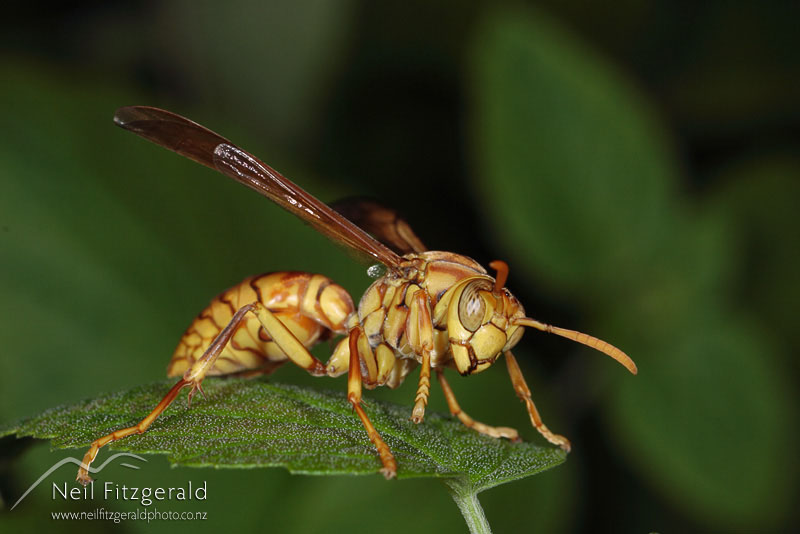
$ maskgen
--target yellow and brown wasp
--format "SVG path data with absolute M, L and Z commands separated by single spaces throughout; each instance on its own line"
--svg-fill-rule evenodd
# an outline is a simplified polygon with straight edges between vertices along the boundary
M 215 298 L 185 331 L 168 367 L 168 377 L 181 377 L 149 415 L 133 427 L 120 429 L 94 441 L 85 456 L 76 480 L 85 485 L 92 481 L 87 470 L 103 445 L 146 430 L 186 386 L 190 387 L 189 402 L 206 376 L 238 373 L 269 374 L 289 359 L 315 376 L 338 376 L 348 372 L 347 397 L 377 450 L 385 478 L 395 477 L 398 467 L 395 458 L 362 407 L 361 389 L 385 385 L 395 389 L 419 365 L 419 377 L 411 420 L 422 423 L 429 394 L 431 371 L 435 371 L 452 414 L 468 427 L 495 438 L 519 439 L 516 429 L 490 426 L 474 420 L 462 411 L 442 371 L 449 367 L 466 376 L 488 369 L 502 353 L 516 394 L 525 402 L 532 424 L 547 440 L 569 451 L 571 442 L 544 426 L 511 349 L 518 343 L 526 326 L 575 340 L 611 356 L 635 374 L 638 368 L 624 352 L 598 338 L 543 323 L 528 317 L 519 301 L 504 287 L 509 267 L 500 260 L 488 264 L 497 273 L 493 278 L 478 262 L 457 253 L 427 250 L 408 225 L 391 210 L 365 201 L 346 203 L 337 211 L 321 202 L 264 163 L 221 136 L 188 119 L 158 108 L 134 106 L 117 109 L 114 123 L 153 142 L 218 171 L 264 195 L 326 235 L 384 265 L 388 271 L 370 285 L 356 308 L 348 292 L 324 275 L 299 272 L 278 272 L 250 277 Z M 313 356 L 308 348 L 334 335 L 342 335 L 326 365 Z

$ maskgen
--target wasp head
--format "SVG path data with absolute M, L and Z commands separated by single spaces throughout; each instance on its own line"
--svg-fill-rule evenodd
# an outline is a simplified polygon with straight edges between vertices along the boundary
M 477 276 L 464 279 L 452 287 L 440 302 L 437 310 L 447 328 L 449 343 L 456 369 L 463 375 L 478 373 L 489 367 L 503 351 L 510 350 L 521 338 L 523 328 L 512 321 L 525 317 L 524 309 L 517 299 L 506 289 L 498 286 L 497 282 L 488 276 Z

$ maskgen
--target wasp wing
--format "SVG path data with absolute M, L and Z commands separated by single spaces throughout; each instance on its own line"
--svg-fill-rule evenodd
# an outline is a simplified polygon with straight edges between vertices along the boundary
M 414 232 L 406 220 L 399 215 L 397 211 L 369 198 L 359 197 L 352 197 L 335 202 L 330 205 L 334 210 L 343 215 L 349 220 L 372 235 L 381 242 L 399 254 L 418 253 L 424 252 L 428 249 Z
M 213 160 L 214 149 L 220 144 L 231 143 L 227 139 L 190 120 L 171 112 L 156 108 L 144 106 L 130 106 L 120 108 L 115 112 L 114 119 L 115 124 L 140 136 L 152 142 L 204 165 L 216 170 Z
M 253 156 L 234 145 L 225 143 L 216 147 L 214 154 L 214 163 L 219 171 L 266 196 L 284 208 L 312 225 L 323 234 L 356 250 L 367 254 L 381 263 L 391 268 L 398 268 L 403 259 L 353 223 Z
M 364 254 L 393 269 L 400 265 L 402 258 L 353 223 L 261 161 L 221 136 L 194 122 L 179 115 L 157 108 L 142 106 L 121 107 L 115 114 L 114 121 L 118 125 L 164 147 L 206 166 L 216 170 L 253 189 L 310 224 L 324 235 Z

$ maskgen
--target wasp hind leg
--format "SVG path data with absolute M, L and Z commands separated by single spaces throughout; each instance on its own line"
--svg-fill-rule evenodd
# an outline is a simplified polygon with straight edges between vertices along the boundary
M 275 315 L 258 301 L 241 307 L 209 346 L 204 353 L 163 398 L 152 412 L 136 425 L 115 431 L 92 442 L 81 464 L 76 480 L 85 486 L 93 480 L 89 475 L 90 467 L 100 448 L 110 443 L 129 436 L 145 432 L 160 414 L 174 401 L 180 390 L 187 386 L 191 387 L 188 396 L 189 405 L 196 391 L 203 393 L 201 385 L 204 378 L 249 312 L 254 313 L 264 328 L 279 347 L 292 361 L 313 375 L 320 376 L 325 374 L 325 366 L 311 354 L 308 350 Z M 269 373 L 274 370 L 275 366 L 267 367 L 258 371 Z
M 85 486 L 93 480 L 89 475 L 90 465 L 95 458 L 100 448 L 111 442 L 133 435 L 145 432 L 153 422 L 174 400 L 182 388 L 191 384 L 191 383 L 182 378 L 170 390 L 151 413 L 136 425 L 131 427 L 124 428 L 113 432 L 92 442 L 90 448 L 85 455 L 80 466 L 76 480 L 80 483 Z
M 515 441 L 519 441 L 518 431 L 513 428 L 507 427 L 493 427 L 480 422 L 473 419 L 461 409 L 449 384 L 445 378 L 443 370 L 437 369 L 437 377 L 442 387 L 451 414 L 456 417 L 466 426 L 480 433 L 496 438 L 506 438 Z

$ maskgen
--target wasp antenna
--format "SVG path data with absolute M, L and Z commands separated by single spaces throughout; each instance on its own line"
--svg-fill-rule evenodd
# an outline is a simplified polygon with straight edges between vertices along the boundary
M 492 269 L 496 270 L 496 279 L 494 289 L 495 292 L 498 292 L 504 287 L 508 277 L 509 269 L 507 263 L 501 260 L 495 260 L 488 264 Z
M 542 331 L 555 334 L 564 337 L 593 348 L 613 358 L 625 367 L 633 374 L 637 374 L 638 370 L 636 365 L 633 361 L 626 353 L 614 346 L 596 337 L 583 333 L 546 324 L 531 318 L 525 317 L 512 320 L 512 324 L 531 327 L 535 328 Z

